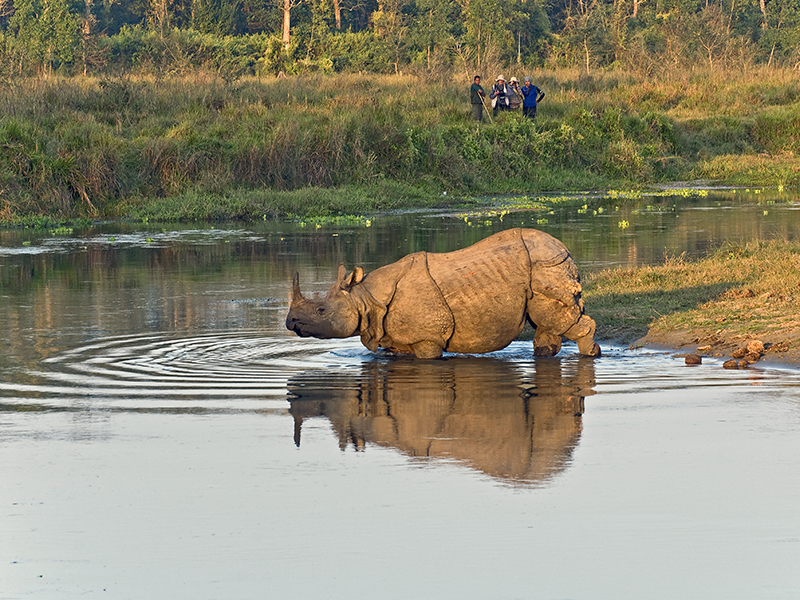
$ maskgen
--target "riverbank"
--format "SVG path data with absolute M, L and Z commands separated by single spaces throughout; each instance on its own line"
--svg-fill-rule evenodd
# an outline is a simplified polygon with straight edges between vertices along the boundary
M 535 122 L 511 113 L 478 124 L 471 120 L 463 73 L 430 82 L 411 75 L 318 75 L 272 79 L 249 78 L 232 83 L 203 72 L 184 77 L 46 78 L 9 80 L 0 91 L 0 223 L 45 216 L 58 219 L 93 218 L 128 218 L 166 221 L 252 219 L 365 214 L 392 209 L 452 205 L 471 197 L 492 194 L 535 194 L 548 191 L 646 188 L 668 181 L 708 180 L 753 186 L 800 186 L 800 171 L 793 156 L 800 143 L 800 85 L 793 71 L 761 67 L 734 73 L 703 70 L 666 73 L 660 79 L 615 71 L 590 76 L 573 70 L 532 72 L 535 81 L 547 94 Z
M 661 265 L 630 269 L 606 270 L 586 277 L 584 287 L 586 310 L 598 323 L 597 337 L 633 345 L 669 348 L 678 353 L 690 353 L 727 358 L 751 340 L 759 340 L 766 345 L 765 359 L 789 365 L 800 366 L 800 243 L 781 240 L 752 242 L 745 245 L 725 245 L 703 259 L 690 261 L 681 256 L 669 258 Z

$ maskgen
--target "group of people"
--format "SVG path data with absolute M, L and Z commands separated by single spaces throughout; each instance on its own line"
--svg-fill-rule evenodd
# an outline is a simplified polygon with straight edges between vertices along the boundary
M 531 118 L 535 118 L 538 104 L 545 96 L 544 92 L 532 83 L 530 77 L 524 77 L 524 83 L 521 87 L 516 77 L 512 77 L 507 84 L 503 75 L 499 75 L 490 92 L 489 99 L 495 117 L 499 111 L 517 110 L 521 107 L 524 116 Z M 484 108 L 488 111 L 486 95 L 480 83 L 481 77 L 476 75 L 470 89 L 472 112 L 473 118 L 478 121 L 482 120 Z

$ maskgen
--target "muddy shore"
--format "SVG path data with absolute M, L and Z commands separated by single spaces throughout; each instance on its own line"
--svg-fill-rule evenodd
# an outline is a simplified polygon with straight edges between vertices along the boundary
M 768 366 L 800 368 L 800 329 L 789 332 L 783 332 L 779 335 L 766 332 L 762 335 L 734 335 L 724 336 L 716 332 L 700 331 L 652 331 L 632 344 L 631 347 L 646 347 L 669 352 L 681 357 L 694 354 L 704 358 L 709 357 L 724 361 L 733 359 L 737 352 L 745 348 L 749 342 L 756 340 L 763 343 L 764 351 L 759 360 L 750 367 Z

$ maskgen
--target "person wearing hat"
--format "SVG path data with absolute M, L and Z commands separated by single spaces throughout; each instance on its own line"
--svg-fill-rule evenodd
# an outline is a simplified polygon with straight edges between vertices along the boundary
M 512 77 L 510 80 L 509 108 L 512 110 L 516 110 L 519 109 L 521 105 L 523 100 L 523 96 L 520 89 L 518 80 L 516 77 Z
M 503 75 L 498 76 L 490 94 L 495 116 L 499 110 L 500 111 L 508 110 L 510 102 L 509 99 L 509 88 L 506 84 Z
M 537 108 L 537 104 L 545 97 L 545 93 L 536 86 L 532 84 L 530 77 L 524 77 L 524 84 L 520 90 L 523 97 L 523 101 L 522 105 L 523 109 L 523 115 L 532 119 L 536 117 Z
M 481 78 L 479 75 L 475 75 L 473 84 L 472 84 L 470 89 L 472 113 L 473 119 L 477 121 L 482 121 L 484 99 L 485 97 L 485 92 L 480 84 Z

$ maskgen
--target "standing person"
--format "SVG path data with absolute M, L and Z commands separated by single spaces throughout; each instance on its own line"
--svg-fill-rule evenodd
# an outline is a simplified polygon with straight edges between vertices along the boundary
M 523 115 L 532 119 L 536 117 L 537 108 L 537 104 L 545 97 L 545 93 L 536 86 L 531 84 L 531 77 L 525 77 L 521 92 L 523 96 Z
M 523 95 L 520 89 L 518 79 L 515 77 L 511 77 L 510 82 L 509 107 L 511 110 L 515 110 L 519 109 L 522 103 L 523 99 Z
M 503 75 L 497 77 L 496 83 L 493 86 L 490 95 L 495 116 L 496 116 L 498 111 L 504 111 L 509 109 L 509 94 L 510 90 L 506 84 Z
M 485 92 L 480 84 L 481 78 L 480 76 L 476 75 L 470 89 L 472 114 L 474 120 L 478 121 L 482 121 Z

